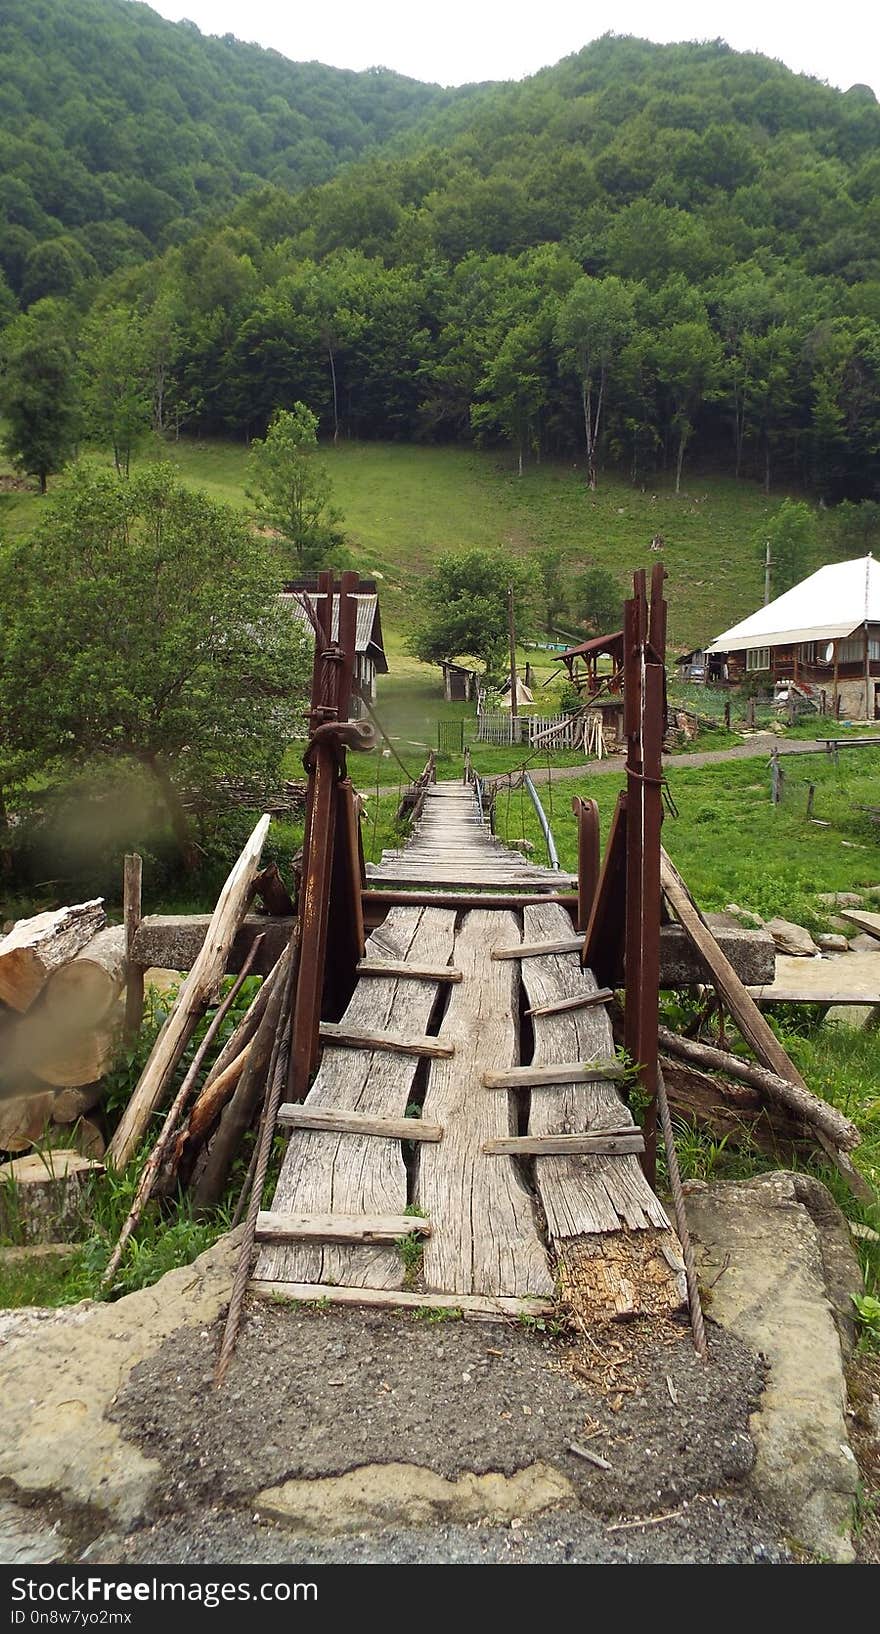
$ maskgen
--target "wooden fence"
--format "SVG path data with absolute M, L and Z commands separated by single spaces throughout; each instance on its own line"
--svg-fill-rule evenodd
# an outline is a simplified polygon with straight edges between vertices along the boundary
M 543 740 L 549 748 L 574 748 L 579 746 L 583 737 L 583 722 L 582 718 L 561 714 L 551 715 L 521 714 L 514 718 L 507 712 L 483 713 L 478 716 L 477 742 L 505 745 L 516 744 L 530 744 L 544 733 L 550 734 Z

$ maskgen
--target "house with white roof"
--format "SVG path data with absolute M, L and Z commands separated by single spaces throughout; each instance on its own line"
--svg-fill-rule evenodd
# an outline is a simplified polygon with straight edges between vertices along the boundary
M 880 564 L 870 556 L 827 565 L 717 637 L 706 650 L 708 655 L 724 655 L 728 679 L 733 682 L 753 673 L 767 674 L 768 682 L 790 681 L 815 694 L 825 692 L 827 710 L 855 719 L 880 719 Z

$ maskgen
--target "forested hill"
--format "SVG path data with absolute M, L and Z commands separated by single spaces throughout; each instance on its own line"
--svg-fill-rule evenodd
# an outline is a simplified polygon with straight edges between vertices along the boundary
M 189 178 L 188 208 L 211 210 L 203 222 L 154 221 L 163 253 L 145 265 L 119 266 L 103 287 L 63 258 L 142 230 L 108 194 L 102 218 L 33 245 L 46 223 L 11 224 L 0 237 L 8 268 L 24 247 L 12 281 L 22 304 L 69 338 L 77 324 L 54 309 L 41 314 L 38 295 L 65 295 L 84 322 L 80 331 L 83 374 L 101 396 L 98 354 L 129 359 L 126 379 L 141 378 L 159 427 L 261 436 L 274 410 L 301 399 L 320 417 L 323 434 L 508 445 L 520 465 L 548 453 L 583 461 L 593 477 L 610 462 L 640 482 L 701 467 L 807 486 L 824 498 L 880 501 L 880 107 L 866 86 L 839 92 L 757 55 L 735 53 L 722 43 L 668 46 L 608 36 L 521 84 L 487 85 L 444 93 L 377 76 L 385 146 L 354 158 L 325 182 L 272 171 L 286 116 L 269 95 L 236 115 L 221 94 L 193 105 L 148 56 L 131 109 L 93 129 L 89 186 L 111 186 L 99 164 L 128 149 L 155 169 L 130 181 L 136 197 L 172 197 L 167 171 Z M 372 77 L 337 75 L 195 36 L 117 0 L 12 0 L 22 33 L 32 15 L 132 17 L 193 53 L 192 63 L 240 62 L 242 74 L 315 75 L 315 86 L 351 86 L 344 102 L 365 134 Z M 80 131 L 67 102 L 71 134 L 39 160 L 49 177 L 91 130 L 84 105 Z M 6 188 L 26 206 L 38 178 L 36 160 L 7 167 Z M 271 185 L 253 188 L 256 164 L 237 170 L 231 156 L 257 148 Z M 60 55 L 91 70 L 100 57 L 83 37 Z M 240 197 L 225 216 L 210 191 L 217 178 Z M 15 330 L 21 356 L 33 355 L 37 331 Z M 331 123 L 309 127 L 325 158 Z M 131 65 L 114 79 L 128 98 Z M 74 208 L 60 185 L 55 208 Z
M 314 63 L 293 63 L 276 53 L 233 39 L 204 37 L 192 23 L 172 24 L 135 0 L 2 0 L 0 7 L 0 212 L 3 263 L 11 285 L 31 298 L 64 280 L 64 255 L 81 271 L 107 271 L 124 260 L 139 259 L 178 230 L 180 221 L 230 206 L 241 193 L 265 180 L 291 190 L 328 179 L 339 166 L 388 139 L 449 98 L 450 94 L 383 69 L 354 74 Z M 54 253 L 39 247 L 54 240 Z

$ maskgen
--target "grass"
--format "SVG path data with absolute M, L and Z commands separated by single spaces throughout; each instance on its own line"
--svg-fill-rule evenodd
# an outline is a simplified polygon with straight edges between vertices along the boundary
M 633 569 L 657 563 L 649 542 L 658 531 L 665 538 L 664 562 L 669 573 L 670 639 L 673 646 L 697 646 L 755 608 L 761 600 L 762 580 L 754 539 L 785 495 L 766 496 L 755 483 L 690 474 L 685 491 L 677 496 L 666 477 L 641 490 L 613 472 L 603 473 L 597 493 L 587 491 L 581 470 L 566 461 L 546 461 L 518 476 L 506 456 L 461 448 L 348 442 L 323 450 L 357 567 L 379 578 L 387 633 L 404 635 L 426 574 L 440 553 L 484 545 L 525 557 L 547 547 L 561 550 L 571 576 L 590 563 L 612 570 L 624 592 Z M 245 504 L 246 446 L 221 440 L 183 439 L 146 448 L 144 456 L 170 459 L 186 481 L 235 506 Z M 36 492 L 0 492 L 0 535 L 25 532 L 41 514 L 42 502 Z M 0 459 L 0 482 L 11 469 Z

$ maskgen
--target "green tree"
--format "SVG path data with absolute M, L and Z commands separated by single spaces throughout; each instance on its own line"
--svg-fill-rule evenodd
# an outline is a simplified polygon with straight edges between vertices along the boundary
M 623 597 L 615 577 L 608 569 L 593 565 L 582 575 L 577 586 L 576 613 L 591 633 L 596 635 L 612 633 L 621 626 Z
M 254 503 L 259 521 L 292 549 L 299 574 L 340 562 L 344 535 L 341 530 L 342 513 L 331 503 L 332 483 L 326 468 L 317 455 L 317 418 L 302 402 L 296 402 L 291 411 L 278 410 L 273 417 L 265 439 L 255 439 L 249 461 L 247 495 Z
M 817 541 L 817 523 L 815 513 L 806 502 L 786 499 L 758 535 L 756 541 L 759 558 L 763 566 L 766 561 L 766 548 L 770 545 L 771 573 L 771 599 L 779 596 L 806 576 L 813 564 Z
M 81 338 L 80 357 L 84 432 L 98 446 L 112 449 L 117 472 L 127 478 L 132 456 L 150 430 L 152 397 L 148 355 L 143 323 L 138 314 L 118 306 L 96 312 L 85 327 Z
M 565 559 L 561 550 L 553 547 L 548 547 L 539 552 L 536 560 L 540 583 L 541 598 L 544 606 L 546 632 L 551 633 L 555 626 L 556 620 L 566 607 L 567 601 L 564 572 Z
M 307 690 L 309 642 L 271 592 L 267 543 L 253 535 L 237 512 L 183 486 L 171 465 L 148 466 L 123 483 L 113 472 L 80 464 L 36 531 L 15 541 L 0 557 L 0 604 L 4 609 L 3 641 L 0 645 L 0 785 L 105 762 L 136 762 L 155 781 L 185 862 L 195 861 L 183 792 L 206 794 L 226 775 L 276 776 Z M 47 586 L 53 614 L 47 617 Z
M 423 617 L 410 638 L 410 651 L 423 662 L 436 663 L 464 656 L 477 658 L 490 678 L 504 671 L 508 639 L 508 589 L 513 586 L 515 619 L 518 635 L 523 635 L 532 616 L 533 578 L 530 568 L 501 552 L 475 549 L 460 554 L 448 553 L 440 557 L 425 589 Z
M 0 340 L 0 406 L 8 424 L 4 447 L 16 468 L 38 478 L 41 492 L 46 493 L 48 477 L 62 469 L 73 453 L 78 432 L 79 406 L 76 387 L 74 358 L 69 339 L 70 319 L 65 307 L 48 299 L 38 303 L 7 326 Z
M 695 419 L 705 399 L 714 393 L 721 366 L 721 347 L 706 320 L 677 322 L 656 338 L 654 353 L 657 369 L 668 404 L 668 426 L 677 443 L 675 491 L 679 493 L 685 452 L 693 431 Z
M 588 486 L 594 491 L 597 486 L 597 450 L 602 428 L 602 417 L 609 372 L 631 333 L 633 321 L 633 295 L 625 284 L 615 276 L 602 279 L 581 278 L 564 301 L 557 319 L 554 336 L 563 369 L 577 378 L 580 388 L 587 458 Z

